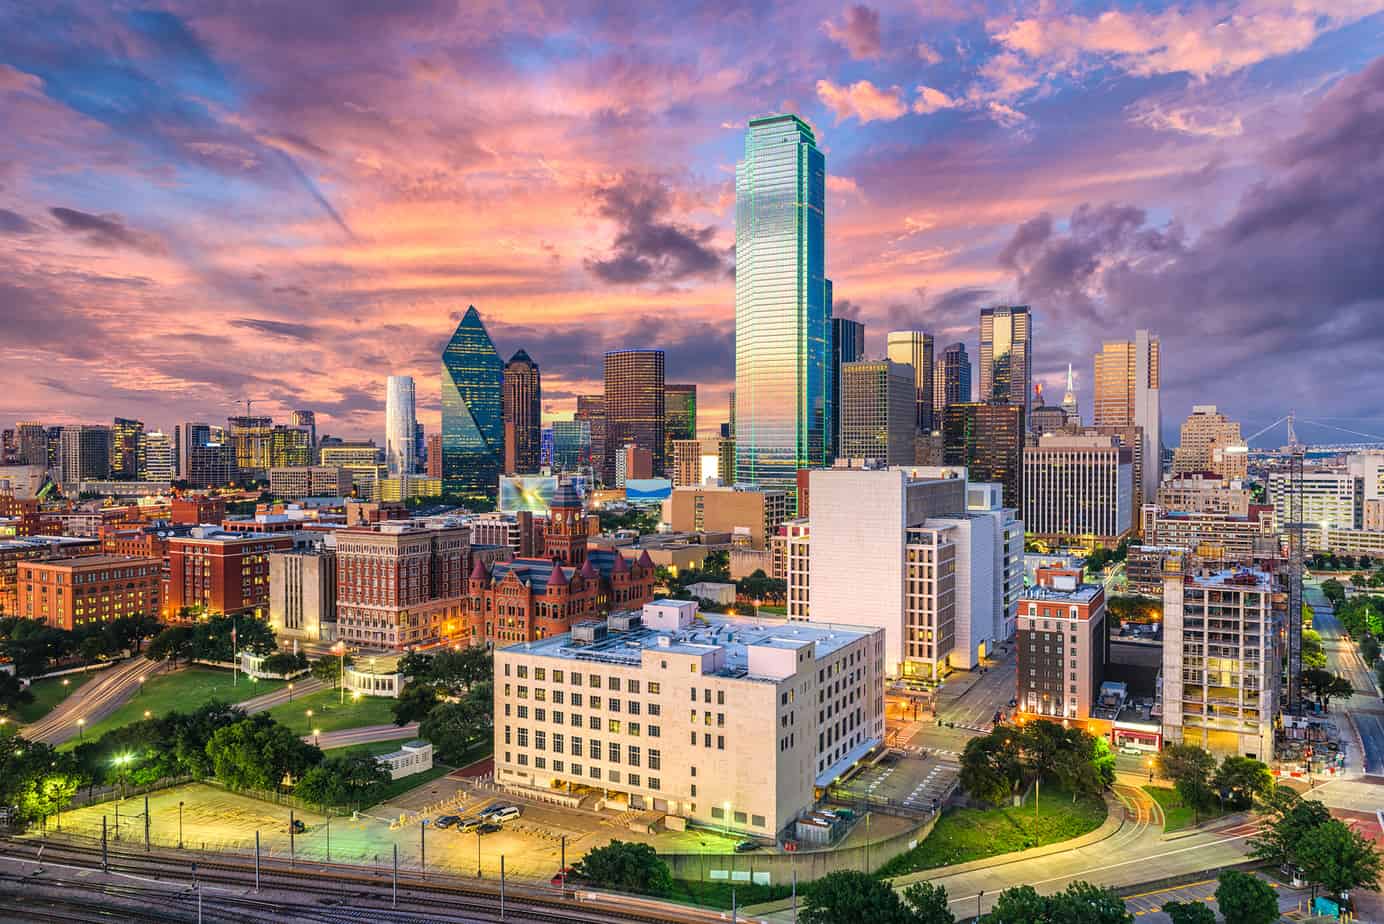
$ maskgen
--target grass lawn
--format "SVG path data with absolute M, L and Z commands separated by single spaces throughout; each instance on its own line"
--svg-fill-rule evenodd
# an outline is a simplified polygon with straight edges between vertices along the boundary
M 363 697 L 354 701 L 350 694 L 346 695 L 344 705 L 340 701 L 340 690 L 328 689 L 303 696 L 295 696 L 292 702 L 286 702 L 267 710 L 270 716 L 300 734 L 309 734 L 313 728 L 326 732 L 359 727 L 390 724 L 394 721 L 391 709 L 394 700 L 386 697 Z M 309 719 L 305 714 L 310 708 L 314 715 Z
M 1100 826 L 1106 818 L 1107 808 L 1102 799 L 1080 798 L 1073 804 L 1072 795 L 1053 785 L 1042 789 L 1036 822 L 1031 800 L 1025 806 L 990 809 L 962 808 L 946 812 L 926 839 L 915 848 L 891 859 L 879 872 L 878 876 L 887 877 L 962 863 L 1068 840 L 1089 832 Z
M 1141 788 L 1159 803 L 1165 817 L 1164 833 L 1169 833 L 1193 826 L 1198 817 L 1203 822 L 1219 817 L 1222 813 L 1219 805 L 1214 805 L 1210 808 L 1202 810 L 1198 816 L 1191 806 L 1184 805 L 1180 796 L 1174 788 L 1146 785 Z
M 732 883 L 724 881 L 706 881 L 674 879 L 672 890 L 667 897 L 671 900 L 727 911 L 731 908 L 731 893 L 733 887 L 736 907 L 741 907 L 786 898 L 791 895 L 791 886 L 782 884 L 766 886 L 745 882 Z
M 29 688 L 34 697 L 34 702 L 18 707 L 14 713 L 15 720 L 22 723 L 32 723 L 44 717 L 56 707 L 66 697 L 93 678 L 99 675 L 102 671 L 89 671 L 84 673 L 43 679 L 32 682 Z M 68 681 L 67 686 L 62 685 L 64 680 Z
M 107 731 L 143 719 L 146 711 L 155 717 L 174 711 L 187 713 L 213 701 L 233 704 L 277 689 L 283 685 L 282 681 L 251 681 L 242 674 L 233 682 L 232 672 L 195 664 L 169 673 L 152 673 L 140 691 L 104 719 L 86 726 L 81 737 L 69 740 L 63 747 L 70 748 L 81 740 L 94 740 Z

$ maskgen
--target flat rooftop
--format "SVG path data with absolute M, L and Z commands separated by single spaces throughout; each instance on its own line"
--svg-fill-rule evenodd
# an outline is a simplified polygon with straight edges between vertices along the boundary
M 104 555 L 99 554 L 28 562 L 26 565 L 66 569 L 81 569 L 138 563 L 158 566 L 159 559 L 144 556 Z
M 1103 588 L 1099 585 L 1082 583 L 1071 590 L 1062 590 L 1049 587 L 1034 585 L 1025 587 L 1020 596 L 1020 600 L 1053 601 L 1062 601 L 1078 603 L 1090 603 Z
M 642 625 L 625 631 L 611 629 L 604 639 L 588 643 L 573 640 L 570 633 L 531 642 L 516 643 L 501 650 L 575 661 L 588 661 L 635 666 L 641 664 L 644 649 L 668 652 L 699 655 L 718 649 L 724 651 L 724 666 L 715 676 L 748 677 L 749 648 L 764 647 L 792 650 L 810 643 L 816 643 L 816 657 L 822 658 L 876 631 L 855 626 L 803 623 L 786 623 L 780 620 L 727 619 L 701 614 L 689 627 L 677 631 L 654 629 Z
M 1193 574 L 1188 577 L 1189 582 L 1204 586 L 1241 587 L 1272 589 L 1272 579 L 1266 572 L 1245 568 L 1227 569 L 1204 575 L 1200 574 Z

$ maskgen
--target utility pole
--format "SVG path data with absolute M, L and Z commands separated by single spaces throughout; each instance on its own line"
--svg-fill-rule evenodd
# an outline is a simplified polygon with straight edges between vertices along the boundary
M 150 852 L 150 827 L 149 804 L 149 798 L 147 793 L 144 798 L 144 829 L 146 852 Z
M 398 892 L 398 847 L 397 843 L 393 845 L 393 869 L 392 892 L 392 907 L 397 908 Z
M 255 838 L 255 890 L 258 894 L 260 887 L 260 857 L 261 843 L 260 832 L 256 829 Z
M 422 878 L 426 879 L 426 831 L 428 820 L 424 818 L 420 824 L 420 874 Z
M 501 853 L 500 860 L 500 889 L 499 893 L 500 903 L 500 920 L 503 921 L 505 917 L 505 857 Z
M 289 827 L 290 839 L 290 866 L 294 867 L 296 856 L 296 821 L 293 810 L 290 808 L 290 823 Z
M 102 868 L 103 872 L 109 872 L 108 851 L 107 822 L 107 816 L 103 815 L 102 820 L 101 853 L 102 851 Z

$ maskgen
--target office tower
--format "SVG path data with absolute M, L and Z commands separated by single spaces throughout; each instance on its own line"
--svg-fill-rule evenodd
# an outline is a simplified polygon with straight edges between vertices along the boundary
M 703 484 L 702 459 L 702 441 L 682 439 L 673 442 L 667 474 L 673 488 L 695 487 Z
M 310 450 L 310 456 L 309 463 L 316 462 L 317 436 L 315 420 L 315 412 L 311 410 L 301 409 L 290 412 L 290 425 L 307 431 Z
M 575 420 L 569 421 L 557 420 L 552 423 L 553 444 L 552 459 L 552 473 L 589 471 L 591 467 L 592 447 L 591 422 L 587 420 Z
M 1144 498 L 1151 498 L 1156 494 L 1161 476 L 1161 408 L 1160 404 L 1161 348 L 1159 338 L 1142 329 L 1136 330 L 1134 341 L 1107 341 L 1094 361 L 1094 392 L 1093 423 L 1098 426 L 1136 426 L 1141 428 L 1143 441 L 1141 455 L 1145 463 L 1140 487 Z
M 16 426 L 16 435 L 17 453 L 16 464 L 27 465 L 49 466 L 48 434 L 42 424 L 35 422 L 18 422 Z
M 1032 385 L 1031 314 L 1027 306 L 1003 306 L 981 309 L 979 399 L 983 402 L 1015 404 L 1023 408 L 1025 422 L 1030 414 Z
M 1276 590 L 1272 576 L 1261 571 L 1240 568 L 1217 572 L 1167 566 L 1163 586 L 1162 724 L 1165 742 L 1193 744 L 1218 754 L 1233 754 L 1265 760 L 1273 756 L 1274 731 L 1281 702 L 1282 649 L 1280 635 L 1287 606 L 1287 594 Z
M 598 625 L 589 624 L 524 645 L 496 646 L 495 672 L 514 681 L 495 684 L 494 782 L 562 792 L 598 785 L 615 801 L 641 811 L 657 806 L 679 830 L 690 825 L 771 840 L 817 804 L 818 795 L 885 739 L 884 701 L 878 632 L 851 626 L 799 626 L 795 635 L 784 635 L 778 626 L 708 614 L 700 618 L 694 601 L 662 601 Z M 560 677 L 585 677 L 588 700 L 601 686 L 608 702 L 626 701 L 625 720 L 612 719 L 593 732 L 558 723 L 561 710 L 534 706 L 527 678 Z M 701 694 L 697 710 L 684 708 L 688 677 Z M 554 681 L 552 693 L 580 697 L 574 685 L 563 691 Z M 641 700 L 659 711 L 638 717 Z
M 574 420 L 585 421 L 590 429 L 590 460 L 587 465 L 592 469 L 593 477 L 604 483 L 606 471 L 606 441 L 607 422 L 604 395 L 578 395 Z
M 934 357 L 933 390 L 934 428 L 940 427 L 946 407 L 951 404 L 971 402 L 971 364 L 964 343 L 958 342 L 947 346 Z
M 915 381 L 916 428 L 928 433 L 935 428 L 933 411 L 934 401 L 934 341 L 932 335 L 917 331 L 892 331 L 887 334 L 887 358 L 893 362 L 909 366 Z
M 825 161 L 810 127 L 795 115 L 779 115 L 749 121 L 743 158 L 736 171 L 736 362 L 735 425 L 737 481 L 796 493 L 797 470 L 825 464 L 828 427 L 833 415 L 830 403 L 828 365 L 831 330 L 826 302 L 824 205 Z
M 1305 538 L 1310 548 L 1319 548 L 1323 528 L 1359 529 L 1362 525 L 1365 493 L 1363 480 L 1348 472 L 1321 470 L 1304 472 L 1301 477 L 1300 520 L 1307 528 Z M 1269 475 L 1267 495 L 1274 508 L 1278 522 L 1286 524 L 1292 520 L 1290 513 L 1291 475 L 1285 472 L 1274 472 Z
M 724 435 L 728 438 L 734 439 L 736 427 L 736 395 L 735 390 L 733 387 L 729 393 L 728 418 L 727 424 L 728 430 Z
M 65 490 L 75 491 L 81 481 L 109 480 L 112 439 L 112 429 L 104 426 L 75 425 L 60 427 L 61 480 Z
M 427 435 L 424 426 L 421 422 L 416 422 L 414 433 L 415 461 L 415 472 L 424 472 L 427 456 Z
M 185 422 L 177 426 L 175 440 L 178 446 L 179 458 L 179 469 L 180 477 L 186 480 L 190 480 L 189 473 L 191 469 L 191 451 L 193 447 L 207 446 L 211 441 L 211 429 L 209 424 L 200 422 Z
M 280 424 L 273 426 L 269 435 L 268 467 L 303 466 L 310 464 L 312 453 L 310 431 L 299 427 Z
M 607 352 L 604 358 L 606 483 L 614 485 L 618 457 L 624 453 L 627 444 L 634 444 L 651 454 L 653 475 L 661 476 L 664 470 L 665 428 L 666 409 L 664 371 L 665 356 L 662 350 L 622 350 Z
M 948 406 L 943 420 L 944 464 L 966 466 L 972 481 L 993 482 L 1003 485 L 1004 505 L 1023 511 L 1023 448 L 1025 444 L 1024 409 L 1021 404 L 969 402 Z
M 916 401 L 916 379 L 910 366 L 885 359 L 845 363 L 840 368 L 841 386 L 839 458 L 891 465 L 911 465 L 914 458 L 917 408 Z
M 1090 718 L 1099 701 L 1109 651 L 1104 586 L 1083 583 L 1081 568 L 1039 567 L 1034 585 L 1024 590 L 1018 604 L 1016 645 L 1017 657 L 1017 709 L 1024 714 L 1054 720 L 1082 721 Z
M 390 477 L 405 477 L 414 473 L 417 468 L 415 383 L 411 376 L 388 376 L 387 381 L 385 434 L 386 464 Z
M 723 436 L 717 440 L 718 472 L 718 478 L 723 485 L 730 485 L 735 483 L 736 459 L 735 441 L 733 437 Z
M 1231 421 L 1218 411 L 1215 405 L 1193 406 L 1192 413 L 1181 426 L 1180 445 L 1173 452 L 1173 473 L 1211 472 L 1229 480 L 1247 478 L 1248 446 L 1242 438 L 1239 423 Z
M 831 406 L 833 410 L 833 417 L 829 427 L 829 434 L 832 440 L 832 450 L 829 456 L 834 457 L 840 454 L 840 373 L 842 364 L 864 360 L 864 347 L 865 325 L 861 322 L 845 318 L 831 317 L 832 349 L 829 369 Z
M 1274 558 L 1281 554 L 1278 527 L 1273 506 L 1252 504 L 1246 516 L 1212 512 L 1166 511 L 1155 505 L 1146 505 L 1142 513 L 1146 544 L 1192 550 L 1221 562 L 1251 564 L 1257 559 Z M 1313 531 L 1307 531 L 1307 539 L 1311 539 Z
M 470 499 L 494 502 L 498 493 L 498 480 L 503 460 L 503 364 L 474 306 L 469 306 L 442 355 L 442 474 L 444 491 Z
M 110 469 L 111 478 L 118 480 L 134 480 L 143 466 L 144 432 L 144 425 L 142 421 L 115 417 L 111 430 L 111 446 Z
M 244 479 L 262 479 L 267 477 L 267 470 L 271 465 L 270 452 L 273 430 L 271 417 L 242 415 L 227 418 L 227 440 L 234 447 L 240 476 Z
M 1038 445 L 1025 448 L 1023 466 L 1024 490 L 1023 520 L 1028 534 L 1046 540 L 1070 539 L 1112 548 L 1131 531 L 1135 519 L 1132 451 L 1113 437 L 1047 434 L 1040 436 Z
M 177 460 L 173 439 L 170 435 L 157 431 L 151 431 L 145 434 L 143 467 L 138 474 L 139 479 L 154 481 L 172 481 L 178 477 Z
M 704 532 L 738 534 L 754 549 L 764 549 L 769 538 L 777 532 L 779 525 L 787 519 L 788 502 L 786 493 L 780 490 L 761 490 L 752 488 L 698 484 L 673 490 L 667 505 L 669 521 L 674 532 Z
M 438 433 L 427 433 L 426 476 L 431 479 L 442 479 L 442 434 Z
M 235 447 L 228 443 L 215 443 L 203 442 L 187 448 L 185 455 L 186 468 L 180 472 L 180 478 L 193 487 L 222 487 L 235 483 L 239 476 Z
M 1131 452 L 1133 481 L 1133 500 L 1132 509 L 1134 513 L 1133 527 L 1136 532 L 1142 532 L 1141 517 L 1140 511 L 1145 504 L 1152 503 L 1156 495 L 1145 495 L 1143 486 L 1145 482 L 1145 459 L 1144 452 L 1147 447 L 1142 428 L 1134 425 L 1100 425 L 1080 427 L 1068 426 L 1066 431 L 1075 435 L 1109 437 L 1114 438 L 1122 446 L 1127 447 Z M 1156 460 L 1152 460 L 1151 464 L 1157 465 Z M 1038 415 L 1038 409 L 1033 412 Z
M 323 440 L 319 453 L 322 466 L 346 469 L 351 473 L 353 489 L 358 497 L 367 500 L 379 500 L 380 482 L 388 477 L 387 466 L 379 464 L 379 452 L 373 441 L 358 442 L 330 441 Z
M 1041 383 L 1036 383 L 1035 392 L 1029 421 L 1031 433 L 1038 435 L 1057 432 L 1066 428 L 1069 420 L 1067 411 L 1061 406 L 1046 405 Z
M 697 435 L 697 397 L 695 384 L 667 384 L 665 390 L 665 467 L 672 467 L 672 444 L 678 440 L 694 440 Z
M 539 367 L 522 348 L 505 364 L 503 374 L 503 413 L 505 441 L 505 470 L 508 474 L 537 472 L 541 464 L 541 384 Z

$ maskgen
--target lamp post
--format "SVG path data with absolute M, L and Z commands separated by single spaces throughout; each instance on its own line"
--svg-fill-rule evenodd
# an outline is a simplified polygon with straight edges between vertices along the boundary
M 294 686 L 294 682 L 290 682 L 287 684 L 288 702 L 292 702 L 292 697 Z
M 179 836 L 178 845 L 179 849 L 183 849 L 183 811 L 184 801 L 180 800 L 178 804 L 179 814 Z
M 83 718 L 78 718 L 76 722 L 79 732 L 79 741 L 83 740 L 83 731 L 86 720 Z
M 143 718 L 147 720 L 151 718 L 152 714 L 151 710 L 146 709 L 143 713 Z
M 144 675 L 141 675 L 137 677 L 138 684 L 137 695 L 142 695 L 143 687 L 146 679 Z
M 307 721 L 307 725 L 310 733 L 312 728 L 311 724 L 311 720 L 314 714 L 312 709 L 306 709 L 305 713 Z
M 343 641 L 339 641 L 336 646 L 338 650 L 340 670 L 339 676 L 340 704 L 344 706 L 344 658 L 346 651 L 346 647 Z
M 320 738 L 321 728 L 313 728 L 314 744 L 315 746 L 320 744 Z

